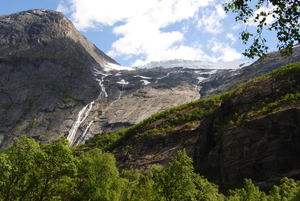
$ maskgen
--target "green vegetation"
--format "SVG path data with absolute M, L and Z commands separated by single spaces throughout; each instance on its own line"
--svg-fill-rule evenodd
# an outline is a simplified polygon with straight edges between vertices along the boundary
M 243 188 L 229 190 L 228 195 L 225 195 L 219 192 L 218 186 L 210 182 L 206 178 L 195 173 L 192 164 L 192 160 L 186 154 L 184 150 L 178 152 L 178 155 L 172 158 L 170 163 L 164 168 L 155 168 L 144 174 L 132 169 L 124 170 L 120 173 L 117 169 L 115 159 L 112 154 L 103 152 L 99 149 L 95 149 L 82 153 L 78 152 L 74 155 L 66 139 L 62 138 L 49 144 L 40 145 L 32 139 L 23 136 L 16 140 L 14 144 L 5 151 L 0 152 L 0 200 L 25 200 L 94 200 L 113 201 L 117 200 L 122 201 L 165 201 L 194 200 L 213 201 L 260 200 L 267 201 L 280 200 L 295 201 L 300 199 L 300 181 L 296 181 L 292 179 L 284 178 L 281 181 L 281 185 L 275 186 L 267 193 L 259 190 L 259 188 L 252 183 L 251 179 L 245 179 L 245 184 Z
M 280 99 L 273 102 L 268 103 L 268 104 L 261 109 L 260 112 L 264 113 L 268 113 L 274 111 L 275 109 L 281 107 L 279 106 L 294 104 L 298 102 L 299 102 L 300 98 L 300 93 L 297 92 L 293 94 L 285 94 L 285 95 L 280 97 Z

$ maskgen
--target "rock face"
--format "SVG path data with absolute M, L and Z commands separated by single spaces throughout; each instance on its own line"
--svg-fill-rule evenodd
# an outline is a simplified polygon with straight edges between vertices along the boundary
M 31 10 L 10 15 L 0 16 L 0 117 L 1 121 L 0 128 L 0 148 L 6 148 L 12 141 L 16 137 L 23 134 L 33 137 L 42 142 L 48 142 L 59 137 L 69 130 L 78 111 L 82 106 L 97 98 L 101 90 L 98 83 L 93 74 L 95 69 L 102 70 L 106 62 L 118 64 L 102 52 L 92 44 L 85 39 L 74 27 L 70 21 L 60 13 L 52 11 L 38 10 Z
M 179 126 L 172 130 L 159 131 L 134 139 L 128 139 L 129 143 L 115 149 L 117 160 L 120 168 L 127 168 L 131 167 L 139 169 L 143 171 L 155 166 L 163 166 L 169 162 L 170 157 L 175 156 L 178 150 L 185 148 L 188 155 L 193 158 L 195 169 L 206 177 L 212 182 L 217 183 L 221 188 L 232 187 L 242 182 L 244 178 L 252 178 L 254 182 L 262 187 L 266 187 L 277 182 L 284 177 L 300 178 L 300 138 L 299 134 L 300 130 L 300 114 L 299 101 L 285 105 L 271 113 L 259 113 L 258 109 L 266 101 L 280 99 L 284 93 L 294 93 L 299 91 L 300 81 L 299 73 L 280 78 L 268 77 L 258 81 L 255 81 L 239 90 L 230 98 L 217 104 L 214 108 L 215 112 L 202 118 L 198 121 L 191 122 L 187 124 Z M 169 120 L 174 117 L 168 117 L 134 132 L 143 133 L 143 130 L 150 130 L 154 128 L 160 128 L 163 124 L 167 124 Z M 228 119 L 232 119 L 235 121 L 230 124 Z

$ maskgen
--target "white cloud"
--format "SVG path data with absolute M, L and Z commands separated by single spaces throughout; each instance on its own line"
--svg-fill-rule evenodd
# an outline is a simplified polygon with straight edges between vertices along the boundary
M 237 30 L 245 26 L 244 25 L 244 24 L 236 22 L 235 23 L 232 27 L 232 30 Z
M 236 38 L 232 33 L 227 33 L 226 36 L 226 38 L 231 40 L 233 44 L 234 43 L 235 43 L 237 39 Z
M 112 57 L 120 57 L 124 59 L 132 59 L 132 56 L 138 56 L 141 58 L 132 62 L 132 65 L 140 65 L 149 62 L 170 59 L 183 59 L 213 61 L 221 60 L 226 61 L 237 58 L 238 53 L 227 44 L 221 48 L 214 44 L 214 49 L 219 56 L 209 56 L 203 50 L 203 44 L 210 39 L 198 39 L 188 43 L 193 45 L 187 45 L 187 40 L 186 35 L 193 31 L 202 31 L 210 33 L 217 34 L 224 30 L 221 21 L 227 16 L 223 9 L 221 4 L 212 4 L 215 0 L 118 0 L 65 0 L 60 2 L 57 10 L 67 13 L 71 13 L 71 19 L 77 28 L 82 31 L 94 28 L 98 29 L 104 26 L 112 26 L 113 34 L 118 37 L 112 44 L 111 49 L 106 53 Z M 199 30 L 196 30 L 193 24 L 197 20 Z M 175 30 L 168 27 L 172 25 L 180 26 Z M 229 34 L 227 38 L 234 41 L 234 37 Z M 199 20 L 198 14 L 204 10 Z M 197 33 L 193 35 L 201 35 Z
M 200 30 L 204 30 L 204 31 L 209 33 L 216 34 L 220 33 L 223 31 L 223 27 L 221 22 L 219 21 L 221 20 L 227 17 L 227 16 L 224 10 L 223 9 L 222 5 L 218 4 L 219 5 L 216 5 L 213 11 L 210 9 L 205 9 L 202 18 L 198 20 L 197 28 Z
M 77 28 L 82 30 L 88 28 L 94 27 L 98 23 L 105 25 L 111 26 L 115 23 L 120 21 L 123 22 L 128 22 L 135 18 L 143 17 L 148 20 L 148 22 L 156 23 L 160 27 L 164 27 L 168 25 L 194 16 L 200 7 L 206 6 L 210 2 L 214 0 L 175 0 L 163 0 L 165 1 L 157 0 L 118 0 L 68 0 L 64 1 L 61 1 L 58 7 L 59 11 L 72 10 L 72 19 Z M 67 3 L 69 3 L 69 9 Z
M 223 42 L 217 42 L 216 40 L 213 40 L 209 41 L 208 45 L 207 45 L 209 49 L 211 49 L 214 53 L 216 60 L 217 61 L 221 61 L 225 62 L 230 61 L 241 59 L 243 58 L 242 54 L 238 52 L 227 43 Z

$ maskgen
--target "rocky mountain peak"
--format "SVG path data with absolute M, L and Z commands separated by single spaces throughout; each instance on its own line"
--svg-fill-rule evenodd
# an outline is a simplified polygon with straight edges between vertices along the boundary
M 63 54 L 66 56 L 74 56 L 72 54 L 78 54 L 79 49 L 84 55 L 84 52 L 88 52 L 89 56 L 91 56 L 94 61 L 94 65 L 100 64 L 100 66 L 105 67 L 109 63 L 118 64 L 114 60 L 106 55 L 100 50 L 86 39 L 74 26 L 71 21 L 59 12 L 48 10 L 37 9 L 33 10 L 24 11 L 9 15 L 0 16 L 0 55 L 10 55 L 28 57 L 40 57 L 42 53 Z M 38 50 L 41 53 L 37 53 Z M 83 59 L 82 57 L 78 57 Z

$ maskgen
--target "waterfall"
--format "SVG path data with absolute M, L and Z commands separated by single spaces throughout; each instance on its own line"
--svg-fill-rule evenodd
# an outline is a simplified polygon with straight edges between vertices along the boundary
M 104 86 L 102 83 L 104 80 L 104 78 L 107 76 L 104 76 L 100 79 L 96 78 L 96 79 L 99 83 L 100 88 L 101 86 L 101 91 L 98 97 L 98 99 L 102 99 L 101 98 L 103 94 L 106 99 L 108 96 Z
M 104 73 L 96 69 L 93 70 L 95 71 L 94 74 L 97 78 L 98 75 L 102 75 L 101 79 L 96 78 L 97 82 L 98 81 L 100 88 L 101 86 L 101 91 L 98 97 L 98 99 L 102 99 L 101 98 L 103 94 L 106 99 L 108 96 L 108 95 L 103 84 L 105 76 L 106 77 L 111 75 L 113 74 Z
M 122 96 L 124 85 L 125 84 L 122 84 L 122 88 L 119 94 L 119 96 L 117 100 L 120 100 Z
M 71 147 L 73 145 L 76 139 L 76 134 L 79 127 L 84 121 L 87 117 L 95 101 L 92 101 L 92 102 L 83 107 L 78 114 L 77 117 L 76 121 L 73 124 L 71 128 L 67 137 L 67 139 L 70 143 Z
M 75 144 L 73 145 L 76 146 L 82 143 L 84 139 L 87 132 L 94 121 L 92 120 L 89 124 L 84 131 L 77 140 Z
M 94 102 L 103 98 L 107 98 L 108 96 L 106 89 L 103 83 L 105 78 L 106 77 L 111 75 L 113 75 L 106 72 L 102 72 L 96 69 L 94 69 L 94 74 L 95 78 L 99 85 L 101 89 L 97 99 L 88 104 L 81 109 L 78 114 L 76 120 L 73 124 L 71 128 L 67 137 L 67 140 L 69 140 L 71 146 L 76 146 L 82 143 L 84 140 L 88 131 L 92 124 L 93 124 L 94 120 L 88 120 L 90 121 L 89 123 L 83 132 L 79 135 L 77 135 L 77 133 L 78 129 L 81 125 L 87 118 L 93 106 Z M 122 91 L 120 92 L 119 99 L 121 98 L 123 90 L 123 86 L 122 87 Z M 123 85 L 126 84 L 127 83 L 122 83 Z M 110 104 L 110 105 L 114 103 L 115 101 Z

